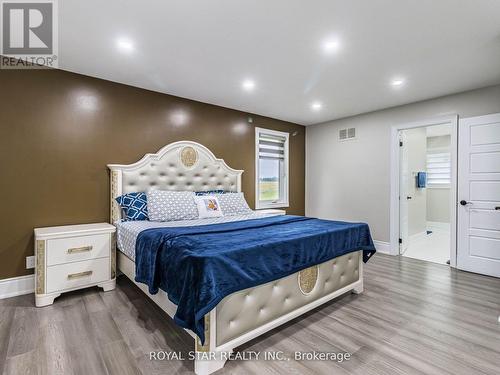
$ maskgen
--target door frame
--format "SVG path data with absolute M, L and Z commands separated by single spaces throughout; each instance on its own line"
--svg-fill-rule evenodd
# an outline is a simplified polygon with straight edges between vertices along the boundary
M 390 146 L 391 156 L 391 163 L 390 202 L 390 255 L 399 255 L 399 240 L 400 228 L 399 197 L 400 193 L 399 184 L 400 163 L 399 152 L 399 131 L 448 123 L 451 125 L 451 143 L 450 147 L 451 157 L 451 174 L 450 197 L 450 266 L 456 268 L 457 250 L 457 177 L 458 133 L 458 114 L 433 118 L 425 120 L 395 125 L 391 126 L 391 142 Z
M 399 206 L 398 214 L 399 212 L 399 235 L 398 237 L 402 239 L 402 243 L 399 244 L 398 249 L 398 254 L 401 255 L 407 250 L 408 241 L 409 237 L 409 209 L 410 201 L 403 199 L 402 201 L 400 198 L 398 202 Z M 399 186 L 398 184 L 399 191 L 398 195 L 404 197 L 409 192 L 402 191 L 401 187 L 403 186 L 402 181 L 408 188 L 408 181 L 403 180 L 403 169 L 401 163 L 405 158 L 407 163 L 409 158 L 407 146 L 406 148 L 405 144 L 407 141 L 406 133 L 398 131 L 398 142 L 403 142 L 403 147 L 398 147 L 399 155 Z M 402 222 L 405 217 L 406 225 L 406 233 L 401 227 Z M 401 208 L 404 207 L 404 203 L 406 203 L 405 211 Z M 410 171 L 406 171 L 407 174 Z

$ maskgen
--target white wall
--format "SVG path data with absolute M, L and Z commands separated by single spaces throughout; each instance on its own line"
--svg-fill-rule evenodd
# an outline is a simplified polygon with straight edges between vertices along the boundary
M 373 238 L 380 241 L 389 242 L 390 194 L 390 130 L 392 126 L 442 116 L 457 114 L 461 117 L 467 117 L 500 112 L 500 85 L 462 93 L 365 114 L 312 126 L 306 127 L 306 215 L 316 217 L 367 222 L 370 226 Z M 355 127 L 357 131 L 357 140 L 337 142 L 338 128 Z
M 427 221 L 449 223 L 450 221 L 450 188 L 437 188 L 427 187 Z M 445 150 L 449 150 L 451 142 L 451 135 L 442 135 L 444 136 L 428 137 L 427 140 L 427 149 L 430 150 L 434 149 Z
M 450 192 L 450 188 L 427 188 L 427 221 L 434 222 L 450 223 L 450 197 L 449 199 Z

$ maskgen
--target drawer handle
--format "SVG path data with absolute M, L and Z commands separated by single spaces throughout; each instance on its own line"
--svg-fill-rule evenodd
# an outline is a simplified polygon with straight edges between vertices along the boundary
M 84 247 L 73 248 L 69 248 L 67 251 L 68 254 L 72 254 L 76 253 L 85 252 L 91 251 L 93 248 L 93 246 L 82 246 Z
M 70 280 L 73 279 L 84 277 L 92 275 L 93 271 L 91 269 L 90 271 L 80 272 L 81 273 L 68 274 L 67 278 Z

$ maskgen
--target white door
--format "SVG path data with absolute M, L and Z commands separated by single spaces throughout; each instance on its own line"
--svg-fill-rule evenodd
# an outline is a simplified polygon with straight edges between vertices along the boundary
M 461 119 L 459 129 L 458 168 L 458 203 L 457 268 L 464 270 L 482 274 L 500 277 L 500 114 Z
M 400 170 L 399 174 L 400 176 L 399 187 L 400 217 L 400 254 L 403 254 L 407 250 L 408 244 L 408 234 L 409 218 L 408 207 L 409 175 L 408 154 L 404 130 L 399 132 L 400 152 Z

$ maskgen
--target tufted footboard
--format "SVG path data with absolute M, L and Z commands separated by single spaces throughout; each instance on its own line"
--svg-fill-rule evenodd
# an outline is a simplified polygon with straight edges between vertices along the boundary
M 359 280 L 359 261 L 361 251 L 344 255 L 290 276 L 252 288 L 231 294 L 222 300 L 216 307 L 217 324 L 216 337 L 217 346 L 221 346 L 242 335 L 329 294 Z
M 363 289 L 362 266 L 362 250 L 344 255 L 277 280 L 261 285 L 234 293 L 223 299 L 205 318 L 205 330 L 206 341 L 204 347 L 196 338 L 196 350 L 200 352 L 230 352 L 236 347 L 336 297 L 349 291 L 356 293 L 361 293 Z M 224 366 L 224 360 L 212 360 L 208 361 L 196 360 L 195 367 L 196 374 L 209 374 Z

